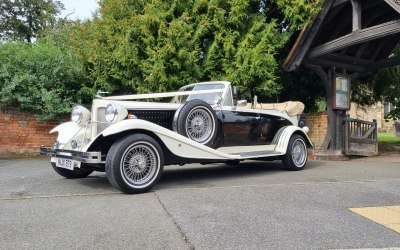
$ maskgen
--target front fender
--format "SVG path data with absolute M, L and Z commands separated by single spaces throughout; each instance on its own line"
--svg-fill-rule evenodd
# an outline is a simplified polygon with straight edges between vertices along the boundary
M 67 143 L 82 129 L 77 123 L 73 122 L 65 122 L 67 123 L 63 123 L 57 126 L 50 131 L 50 133 L 58 132 L 58 136 L 57 140 L 61 143 L 63 144 Z
M 142 129 L 154 131 L 156 126 L 157 127 L 161 127 L 160 126 L 150 122 L 144 120 L 138 119 L 128 119 L 121 121 L 111 125 L 101 132 L 100 134 L 104 136 L 105 137 L 116 134 L 126 131 L 136 129 Z
M 276 144 L 275 152 L 276 151 L 281 152 L 283 156 L 285 154 L 286 154 L 290 138 L 291 138 L 294 133 L 299 134 L 304 137 L 306 143 L 308 147 L 313 147 L 313 145 L 310 139 L 306 133 L 303 129 L 296 126 L 287 126 L 282 128 L 277 132 L 277 133 L 274 138 L 272 144 Z

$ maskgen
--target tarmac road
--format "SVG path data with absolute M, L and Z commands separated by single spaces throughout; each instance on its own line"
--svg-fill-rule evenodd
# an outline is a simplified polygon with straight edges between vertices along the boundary
M 391 158 L 384 160 L 373 158 L 342 162 L 309 161 L 308 168 L 299 172 L 290 172 L 283 170 L 280 162 L 245 162 L 237 166 L 226 166 L 222 164 L 204 165 L 167 166 L 161 181 L 152 192 L 138 195 L 126 195 L 114 190 L 103 173 L 96 173 L 85 179 L 67 180 L 58 175 L 51 169 L 48 160 L 20 160 L 0 161 L 0 249 L 343 249 L 400 247 L 400 234 L 350 211 L 349 208 L 400 205 L 400 157 Z

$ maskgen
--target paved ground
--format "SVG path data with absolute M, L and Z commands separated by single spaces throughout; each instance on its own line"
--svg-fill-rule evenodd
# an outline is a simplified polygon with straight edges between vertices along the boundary
M 385 162 L 396 163 L 400 163 L 400 153 L 383 153 L 378 156 L 372 157 L 365 157 L 353 159 L 352 161 L 365 162 Z
M 94 174 L 87 179 L 73 180 L 64 179 L 53 172 L 47 160 L 0 161 L 0 249 L 178 249 L 339 249 L 400 247 L 400 234 L 353 212 L 350 208 L 400 206 L 400 165 L 397 156 L 382 161 L 369 159 L 341 162 L 328 162 L 310 161 L 307 169 L 300 172 L 290 172 L 283 170 L 279 162 L 247 162 L 235 167 L 216 164 L 207 166 L 195 165 L 166 167 L 161 183 L 151 192 L 139 195 L 124 195 L 112 189 L 103 173 Z

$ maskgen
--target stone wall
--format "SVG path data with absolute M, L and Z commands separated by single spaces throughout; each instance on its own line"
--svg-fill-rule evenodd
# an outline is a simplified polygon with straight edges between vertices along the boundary
M 349 112 L 351 118 L 356 119 L 372 122 L 375 119 L 377 122 L 377 126 L 379 131 L 390 132 L 394 132 L 394 123 L 395 122 L 391 121 L 386 122 L 384 118 L 384 105 L 380 102 L 376 103 L 376 104 L 369 107 L 363 107 L 354 103 L 351 104 L 351 108 Z

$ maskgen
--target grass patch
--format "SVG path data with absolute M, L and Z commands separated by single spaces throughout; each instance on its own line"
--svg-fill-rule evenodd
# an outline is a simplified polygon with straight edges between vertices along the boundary
M 399 152 L 400 154 L 400 137 L 397 137 L 393 134 L 395 133 L 378 133 L 378 144 L 379 152 Z

